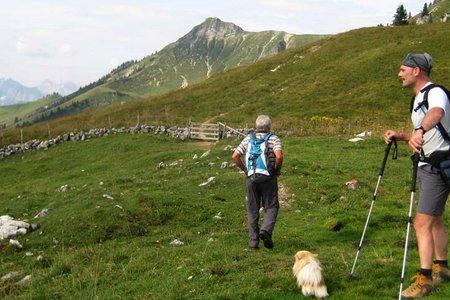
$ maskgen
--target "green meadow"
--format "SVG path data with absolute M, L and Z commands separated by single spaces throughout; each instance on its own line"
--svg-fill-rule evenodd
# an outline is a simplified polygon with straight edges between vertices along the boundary
M 386 147 L 380 136 L 373 136 L 357 143 L 348 142 L 349 136 L 323 137 L 283 137 L 285 160 L 283 171 L 279 179 L 281 208 L 274 234 L 274 249 L 247 250 L 247 240 L 244 175 L 235 167 L 221 168 L 222 162 L 231 162 L 229 146 L 237 146 L 241 139 L 233 138 L 214 143 L 178 140 L 151 134 L 128 135 L 124 134 L 76 142 L 65 142 L 48 150 L 12 156 L 0 162 L 1 183 L 0 200 L 1 213 L 39 225 L 37 230 L 17 238 L 24 248 L 19 252 L 1 240 L 0 275 L 19 271 L 19 276 L 1 283 L 0 296 L 4 299 L 305 299 L 298 290 L 292 273 L 293 257 L 298 250 L 308 250 L 318 254 L 323 266 L 323 272 L 331 299 L 393 299 L 399 289 L 410 197 L 411 169 L 410 150 L 403 144 L 399 144 L 398 160 L 388 159 L 377 199 L 356 269 L 357 279 L 348 279 L 372 199 Z M 408 257 L 406 286 L 418 267 L 418 257 L 415 238 L 412 233 Z M 439 287 L 429 299 L 445 299 L 450 297 L 450 285 Z M 32 280 L 25 286 L 14 288 L 13 283 L 30 274 Z M 355 190 L 349 189 L 344 183 L 356 178 L 360 186 Z M 33 219 L 45 207 L 50 212 L 41 218 Z M 211 177 L 216 177 L 211 185 L 199 186 Z M 66 191 L 59 191 L 64 184 L 70 188 Z M 209 149 L 210 155 L 200 158 Z M 157 168 L 162 161 L 166 168 Z M 177 240 L 183 244 L 174 245 Z

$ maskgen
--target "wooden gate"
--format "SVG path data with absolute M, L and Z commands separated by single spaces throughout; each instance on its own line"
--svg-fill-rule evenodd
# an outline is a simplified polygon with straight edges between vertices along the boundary
M 219 124 L 203 123 L 194 122 L 190 122 L 189 125 L 189 137 L 193 139 L 197 139 L 206 140 L 216 141 L 220 139 L 220 135 Z
M 206 123 L 194 122 L 190 121 L 188 126 L 189 130 L 189 137 L 193 139 L 198 139 L 205 140 L 216 141 L 222 138 L 226 138 L 227 132 L 231 132 L 237 135 L 245 137 L 247 135 L 223 123 L 219 122 L 215 124 L 211 123 Z

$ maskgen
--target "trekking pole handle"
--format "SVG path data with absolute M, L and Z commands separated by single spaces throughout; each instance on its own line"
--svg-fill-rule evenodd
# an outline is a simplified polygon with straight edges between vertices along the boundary
M 413 158 L 413 172 L 411 184 L 411 192 L 415 192 L 416 188 L 416 181 L 418 169 L 418 165 L 420 158 L 420 154 L 418 153 L 414 153 Z
M 392 138 L 391 142 L 386 145 L 385 153 L 384 158 L 382 164 L 380 168 L 379 176 L 383 176 L 384 170 L 387 160 L 389 153 L 393 143 L 394 143 L 394 151 L 392 159 L 396 159 L 398 150 L 397 149 L 397 143 L 395 138 Z
M 392 138 L 391 145 L 393 141 L 394 145 L 394 151 L 392 157 L 393 160 L 396 160 L 397 159 L 398 151 L 398 147 L 396 138 Z

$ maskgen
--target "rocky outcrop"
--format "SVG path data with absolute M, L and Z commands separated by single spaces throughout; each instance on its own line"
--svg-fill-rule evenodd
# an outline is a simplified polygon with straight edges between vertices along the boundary
M 6 215 L 2 216 L 0 216 L 0 240 L 3 240 L 21 235 L 25 235 L 27 232 L 35 230 L 38 226 L 35 224 L 30 224 L 26 222 L 20 220 L 16 220 L 10 216 Z

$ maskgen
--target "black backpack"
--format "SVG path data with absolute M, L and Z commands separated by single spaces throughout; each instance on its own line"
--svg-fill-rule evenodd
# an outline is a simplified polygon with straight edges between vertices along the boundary
M 424 93 L 423 100 L 416 108 L 413 108 L 415 99 L 415 96 L 412 97 L 410 106 L 410 110 L 412 113 L 413 109 L 415 112 L 421 108 L 423 106 L 428 110 L 429 105 L 428 102 L 428 94 L 431 89 L 436 88 L 441 88 L 446 94 L 449 101 L 450 101 L 450 91 L 448 90 L 443 86 L 438 84 L 433 83 L 423 88 L 420 92 Z M 440 122 L 437 125 L 444 139 L 450 142 L 450 137 L 448 133 Z
M 440 170 L 440 175 L 443 180 L 448 188 L 450 189 L 450 160 L 447 152 L 442 153 L 437 153 L 437 156 L 434 158 L 430 156 L 430 158 L 425 158 L 424 161 L 429 163 Z M 446 94 L 449 101 L 450 101 L 450 93 L 444 86 L 432 83 L 424 88 L 420 91 L 425 93 L 423 99 L 422 103 L 419 104 L 414 110 L 415 111 L 419 110 L 423 106 L 428 110 L 429 105 L 428 102 L 428 94 L 431 89 L 437 87 L 442 89 Z M 448 133 L 443 126 L 440 121 L 437 125 L 439 130 L 442 135 L 444 139 L 450 142 L 450 137 Z M 413 111 L 414 101 L 415 97 L 413 97 L 411 103 L 411 112 Z

